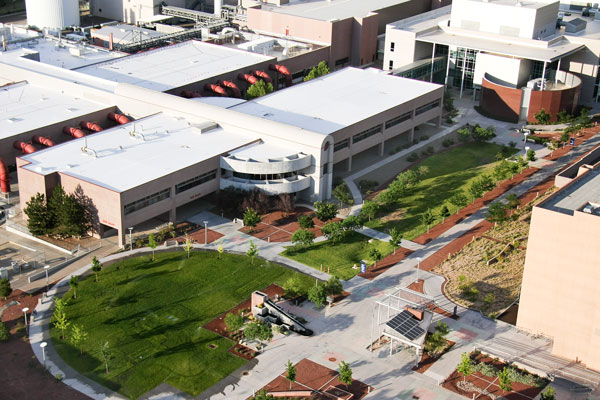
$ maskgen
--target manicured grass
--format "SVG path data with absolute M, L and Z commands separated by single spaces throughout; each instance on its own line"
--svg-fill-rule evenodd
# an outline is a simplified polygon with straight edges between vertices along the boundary
M 328 241 L 321 242 L 314 244 L 308 248 L 300 248 L 290 247 L 282 253 L 282 255 L 317 269 L 320 269 L 322 264 L 326 273 L 328 266 L 331 274 L 345 280 L 350 279 L 359 273 L 359 269 L 356 270 L 352 268 L 355 263 L 360 268 L 360 261 L 363 260 L 369 261 L 369 265 L 373 262 L 369 255 L 370 248 L 377 247 L 383 256 L 387 255 L 393 252 L 393 248 L 389 243 L 376 240 L 368 244 L 369 238 L 361 234 L 354 232 L 349 232 L 344 240 L 334 245 Z
M 496 163 L 496 155 L 504 149 L 505 154 L 513 154 L 518 150 L 491 143 L 468 143 L 434 155 L 421 162 L 418 166 L 426 166 L 429 170 L 420 183 L 412 188 L 390 208 L 381 210 L 377 218 L 365 223 L 369 227 L 385 232 L 389 231 L 393 227 L 400 229 L 404 238 L 411 240 L 426 232 L 428 228 L 422 224 L 422 214 L 430 208 L 436 217 L 434 225 L 442 221 L 438 214 L 440 207 L 446 204 L 451 214 L 456 212 L 457 208 L 448 201 L 454 194 L 462 192 L 468 196 L 467 189 L 472 182 L 485 174 L 491 174 Z
M 192 395 L 198 395 L 247 362 L 227 352 L 234 343 L 203 328 L 204 324 L 248 298 L 252 291 L 261 289 L 273 283 L 281 285 L 297 272 L 257 258 L 252 266 L 248 257 L 224 253 L 219 261 L 215 252 L 194 252 L 188 260 L 184 252 L 157 254 L 154 262 L 149 255 L 135 258 L 111 265 L 101 271 L 99 283 L 91 275 L 80 282 L 75 300 L 71 289 L 64 298 L 68 300 L 67 315 L 71 323 L 83 326 L 90 336 L 83 346 L 83 355 L 67 341 L 61 340 L 59 330 L 51 329 L 53 343 L 60 356 L 72 367 L 86 376 L 130 398 L 136 398 L 164 382 L 174 386 Z M 110 373 L 106 375 L 99 349 L 107 340 L 114 358 L 109 362 Z M 300 274 L 307 288 L 314 283 L 314 279 Z M 209 349 L 208 344 L 215 344 L 217 349 Z

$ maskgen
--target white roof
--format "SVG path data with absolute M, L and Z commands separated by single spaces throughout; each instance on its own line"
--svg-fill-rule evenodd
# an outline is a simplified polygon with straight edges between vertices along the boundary
M 372 12 L 404 3 L 409 0 L 314 0 L 310 1 L 302 0 L 290 0 L 290 3 L 280 6 L 273 6 L 262 4 L 261 9 L 284 14 L 288 14 L 313 19 L 330 21 L 328 20 L 344 19 L 352 17 L 363 17 Z
M 230 154 L 243 159 L 252 159 L 258 161 L 266 161 L 270 159 L 281 159 L 298 154 L 298 151 L 288 147 L 279 146 L 271 143 L 267 143 L 260 141 L 231 152 Z
M 243 68 L 250 68 L 259 63 L 274 59 L 272 58 L 249 52 L 193 40 L 133 55 L 112 61 L 89 66 L 80 69 L 77 71 L 116 82 L 124 82 L 163 92 L 169 90 Z
M 202 103 L 207 104 L 213 105 L 224 108 L 229 108 L 236 105 L 246 102 L 247 101 L 243 99 L 230 97 L 213 96 L 211 97 L 201 97 L 193 98 L 190 100 Z
M 165 34 L 157 31 L 139 27 L 125 24 L 121 24 L 117 25 L 106 25 L 99 29 L 94 29 L 90 32 L 92 37 L 102 38 L 106 41 L 110 34 L 113 33 L 113 42 L 118 43 L 127 44 L 136 41 L 154 38 L 166 35 Z
M 31 85 L 27 81 L 0 87 L 0 139 L 5 139 L 12 136 L 88 114 L 108 108 L 105 104 L 96 103 L 76 97 L 44 88 Z
M 39 53 L 39 61 L 43 63 L 48 64 L 67 69 L 74 69 L 97 63 L 124 57 L 127 54 L 116 51 L 112 52 L 95 47 L 78 44 L 63 40 L 59 44 L 58 40 L 47 38 L 41 38 L 8 45 L 8 50 L 5 52 L 0 52 L 0 62 L 11 64 L 17 58 L 23 57 L 29 54 Z
M 380 70 L 370 69 L 345 68 L 325 76 L 284 89 L 263 97 L 232 107 L 233 110 L 318 132 L 324 134 L 329 134 L 438 89 L 440 85 L 404 78 L 392 76 Z
M 32 164 L 22 167 L 40 174 L 47 175 L 56 172 L 61 172 L 118 192 L 122 192 L 211 158 L 247 144 L 257 139 L 247 135 L 218 128 L 201 134 L 200 125 L 194 125 L 183 119 L 178 119 L 161 113 L 135 121 L 135 131 L 145 137 L 131 137 L 132 123 L 115 127 L 80 139 L 73 140 L 21 157 Z M 84 140 L 87 140 L 87 147 L 95 151 L 97 157 L 83 153 Z

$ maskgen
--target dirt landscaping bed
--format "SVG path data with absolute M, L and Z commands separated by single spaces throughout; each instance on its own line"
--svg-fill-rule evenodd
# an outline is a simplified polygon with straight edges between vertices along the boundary
M 423 352 L 423 354 L 417 366 L 412 368 L 412 370 L 418 373 L 422 374 L 426 372 L 430 367 L 454 346 L 455 342 L 446 339 L 447 346 L 443 352 L 437 356 L 433 357 L 428 354 L 427 352 Z
M 413 253 L 413 251 L 405 248 L 399 248 L 396 250 L 396 254 L 391 254 L 387 256 L 377 263 L 377 267 L 373 266 L 367 269 L 366 273 L 360 273 L 357 275 L 369 280 L 372 280 L 383 273 L 397 263 L 403 260 L 409 255 Z

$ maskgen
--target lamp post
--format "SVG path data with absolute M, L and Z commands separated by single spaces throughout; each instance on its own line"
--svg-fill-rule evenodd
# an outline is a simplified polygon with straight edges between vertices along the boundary
M 524 143 L 528 142 L 527 141 L 527 137 L 529 134 L 529 132 L 524 132 Z
M 528 153 L 529 149 L 530 151 L 530 147 L 526 146 L 525 149 L 525 154 L 524 156 L 527 161 Z
M 49 290 L 49 280 L 48 271 L 50 267 L 49 265 L 45 265 L 44 267 L 46 279 L 46 292 L 50 291 Z
M 28 307 L 24 307 L 22 310 L 24 314 L 24 319 L 26 331 L 28 334 L 28 326 L 27 317 L 27 313 L 29 310 L 29 308 Z
M 418 282 L 419 281 L 419 277 L 420 263 L 422 260 L 422 258 L 420 257 L 415 258 L 417 259 L 417 277 L 415 282 Z
M 205 245 L 207 245 L 207 227 L 208 221 L 203 221 L 205 230 Z
M 131 252 L 133 250 L 132 235 L 133 226 L 128 228 L 129 232 L 130 249 Z
M 41 342 L 40 345 L 41 349 L 42 347 L 43 361 L 43 365 L 45 369 L 46 365 L 45 348 L 47 346 L 47 342 Z

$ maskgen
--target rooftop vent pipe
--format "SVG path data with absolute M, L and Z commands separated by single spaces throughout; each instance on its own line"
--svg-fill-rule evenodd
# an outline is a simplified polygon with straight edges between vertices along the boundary
M 80 127 L 84 129 L 88 130 L 92 132 L 99 132 L 103 130 L 103 129 L 99 124 L 92 122 L 85 121 L 81 121 L 80 123 Z
M 271 78 L 266 72 L 259 70 L 253 70 L 255 71 L 251 71 L 251 74 L 257 77 L 262 79 L 266 83 L 272 83 L 272 79 Z
M 207 91 L 211 91 L 222 96 L 227 96 L 227 93 L 225 89 L 224 88 L 214 84 L 205 84 L 204 89 Z
M 121 125 L 131 122 L 129 118 L 123 114 L 112 112 L 111 111 L 108 115 L 108 119 L 116 122 Z
M 254 84 L 258 81 L 256 77 L 253 76 L 248 74 L 244 74 L 240 73 L 238 76 L 238 80 L 245 81 L 252 85 L 253 84 Z
M 285 76 L 286 82 L 286 87 L 288 87 L 292 85 L 292 77 L 290 71 L 285 66 L 277 64 L 270 64 L 269 67 L 270 70 L 275 71 L 280 74 Z
M 46 147 L 51 147 L 55 145 L 53 141 L 50 138 L 37 135 L 34 135 L 32 138 L 32 142 L 43 146 Z
M 81 129 L 74 127 L 65 126 L 64 128 L 63 126 L 63 133 L 64 133 L 71 136 L 75 138 L 80 138 L 85 136 L 85 134 Z
M 181 97 L 188 98 L 196 98 L 201 97 L 201 94 L 199 92 L 195 91 L 184 90 L 180 93 Z
M 1 158 L 0 161 L 0 192 L 3 193 L 9 193 L 10 191 L 10 179 L 8 169 L 2 160 Z
M 25 154 L 29 154 L 33 153 L 38 150 L 30 143 L 26 143 L 21 141 L 16 141 L 12 144 L 14 148 L 21 151 Z
M 217 84 L 227 88 L 232 92 L 233 96 L 237 98 L 241 98 L 241 92 L 237 85 L 232 81 L 218 81 Z

